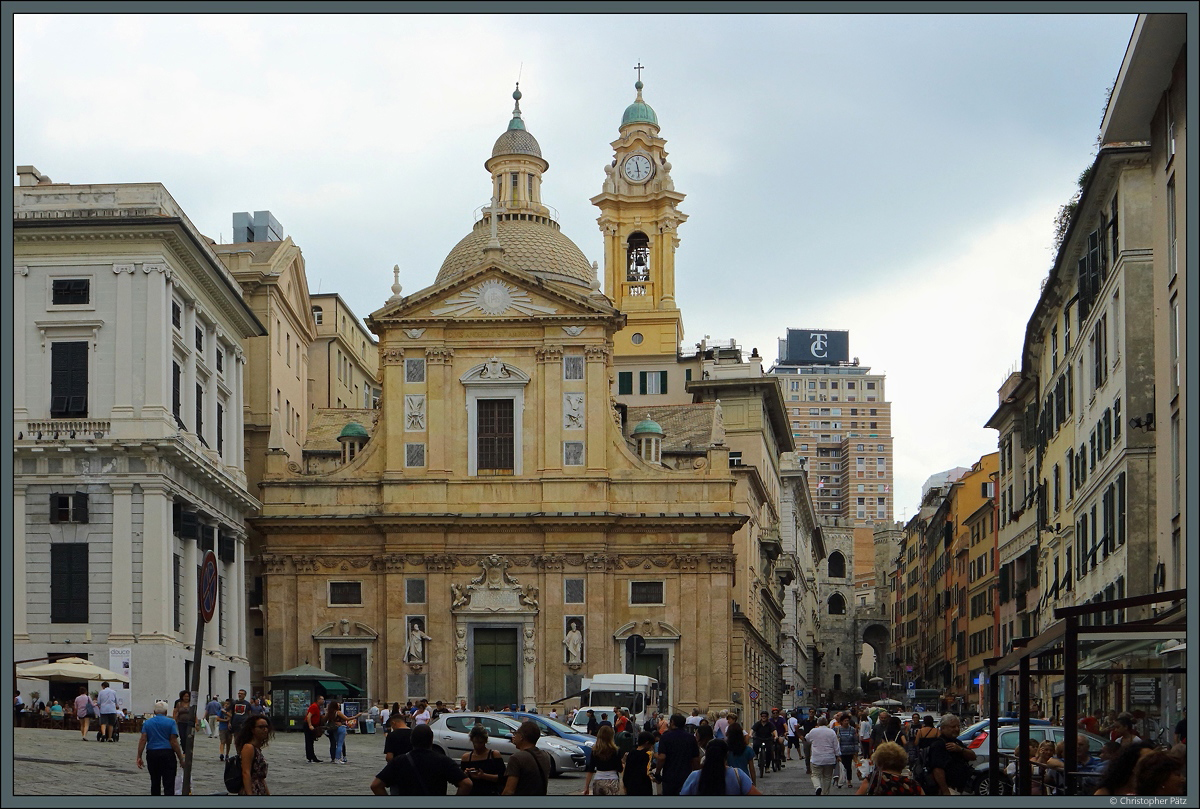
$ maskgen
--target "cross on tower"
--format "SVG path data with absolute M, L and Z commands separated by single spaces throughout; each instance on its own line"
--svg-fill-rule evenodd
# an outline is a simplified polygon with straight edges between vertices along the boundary
M 641 70 L 645 68 L 640 62 L 634 68 L 638 73 L 638 81 L 641 81 Z
M 490 223 L 490 238 L 486 248 L 498 248 L 501 246 L 498 238 L 497 221 L 498 215 L 507 212 L 506 208 L 500 206 L 498 199 L 494 193 L 490 200 L 490 206 L 485 207 L 481 210 L 489 215 Z

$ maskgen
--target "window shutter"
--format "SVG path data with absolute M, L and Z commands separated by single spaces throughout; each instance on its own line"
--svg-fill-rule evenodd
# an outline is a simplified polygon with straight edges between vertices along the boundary
M 76 491 L 74 495 L 73 510 L 73 522 L 85 523 L 89 523 L 88 497 L 88 493 Z
M 632 372 L 618 372 L 618 395 L 632 395 Z
M 51 524 L 59 524 L 58 505 L 58 499 L 59 495 L 55 494 L 51 494 L 49 497 L 49 520 Z
M 181 368 L 177 362 L 172 362 L 172 411 L 178 423 L 181 413 Z
M 643 371 L 639 373 L 639 394 L 646 395 L 647 391 L 647 372 Z
M 88 619 L 88 547 L 86 543 L 66 543 L 54 545 L 54 552 L 51 556 L 51 623 L 86 623 Z
M 668 373 L 665 371 L 660 371 L 660 391 L 658 391 L 662 394 L 666 394 L 668 391 L 668 386 L 667 379 Z

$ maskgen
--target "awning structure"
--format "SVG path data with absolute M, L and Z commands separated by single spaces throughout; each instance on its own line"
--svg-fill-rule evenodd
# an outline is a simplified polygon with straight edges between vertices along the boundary
M 325 689 L 327 694 L 348 694 L 351 692 L 347 686 L 350 684 L 334 681 L 318 680 L 316 684 Z
M 1078 727 L 1079 678 L 1081 673 L 1117 676 L 1186 673 L 1186 665 L 1135 666 L 1113 665 L 1123 660 L 1160 656 L 1155 651 L 1164 640 L 1185 639 L 1187 632 L 1186 590 L 1165 592 L 1054 610 L 1056 622 L 1035 637 L 1014 639 L 1013 650 L 1007 656 L 985 660 L 989 690 L 989 715 L 998 719 L 1000 676 L 1017 675 L 1019 746 L 1023 748 L 1029 741 L 1030 699 L 1030 680 L 1035 675 L 1061 675 L 1063 679 L 1063 726 L 1069 729 Z M 1113 625 L 1091 625 L 1091 618 L 1105 612 L 1149 607 L 1163 605 L 1166 611 L 1152 617 Z M 1001 770 L 997 732 L 989 734 L 989 782 L 993 794 L 998 794 Z M 1031 789 L 1031 767 L 1028 759 L 1020 758 L 1018 780 L 1024 795 Z M 1077 733 L 1065 733 L 1065 761 L 1077 761 Z M 1040 666 L 1043 656 L 1062 655 L 1063 669 L 1050 669 Z M 1078 787 L 1075 773 L 1066 772 L 1066 794 L 1075 795 Z M 1080 666 L 1081 649 L 1086 644 L 1089 660 Z M 1031 659 L 1037 659 L 1038 668 L 1031 667 Z

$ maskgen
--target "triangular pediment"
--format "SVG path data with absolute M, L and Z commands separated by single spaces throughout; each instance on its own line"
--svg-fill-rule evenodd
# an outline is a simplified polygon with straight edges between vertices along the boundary
M 377 322 L 398 321 L 438 322 L 466 320 L 588 319 L 620 317 L 620 313 L 602 297 L 591 297 L 497 262 L 486 264 L 444 283 L 431 286 L 373 313 L 371 319 Z

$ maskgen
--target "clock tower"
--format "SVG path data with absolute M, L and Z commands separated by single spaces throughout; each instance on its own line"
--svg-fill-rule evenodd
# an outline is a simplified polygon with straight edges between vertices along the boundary
M 625 109 L 617 140 L 613 141 L 614 160 L 606 167 L 602 193 L 590 199 L 602 212 L 597 221 L 604 236 L 605 288 L 614 305 L 627 316 L 627 325 L 614 336 L 615 356 L 676 356 L 683 336 L 682 316 L 675 302 L 675 251 L 679 243 L 676 228 L 688 218 L 677 207 L 686 195 L 675 191 L 670 174 L 671 168 L 654 110 L 643 99 L 639 65 L 636 100 Z

